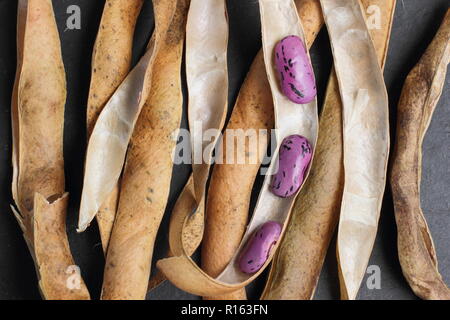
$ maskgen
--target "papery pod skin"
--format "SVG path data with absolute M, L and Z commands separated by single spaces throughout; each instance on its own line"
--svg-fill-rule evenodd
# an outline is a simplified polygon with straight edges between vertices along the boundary
M 310 176 L 299 196 L 293 209 L 292 218 L 277 253 L 274 257 L 266 285 L 261 298 L 265 300 L 305 300 L 313 298 L 328 248 L 338 221 L 344 181 L 342 127 L 342 105 L 336 76 L 333 70 L 329 80 L 322 112 L 320 116 L 320 128 L 314 163 L 311 169 Z M 362 3 L 365 8 L 376 4 L 381 10 L 383 19 L 381 29 L 371 29 L 371 35 L 382 67 L 386 58 L 396 1 L 392 0 L 363 0 Z
M 197 295 L 210 296 L 227 294 L 242 288 L 256 278 L 268 264 L 272 257 L 272 253 L 262 268 L 255 274 L 250 276 L 237 273 L 236 261 L 239 248 L 225 269 L 217 278 L 213 278 L 200 269 L 196 264 L 185 252 L 175 257 L 159 260 L 156 265 L 168 278 L 171 282 L 181 289 Z M 278 145 L 281 141 L 280 137 L 284 137 L 290 134 L 303 134 L 314 146 L 316 142 L 318 118 L 316 101 L 300 107 L 284 98 L 282 99 L 274 81 L 275 74 L 267 57 L 265 57 L 266 67 L 271 82 L 275 111 L 279 113 L 277 118 L 284 126 L 278 126 L 277 137 Z M 260 0 L 260 10 L 263 23 L 263 39 L 265 53 L 272 52 L 283 30 L 282 28 L 270 29 L 281 17 L 285 18 L 283 26 L 288 27 L 289 33 L 297 35 L 303 39 L 304 35 L 298 16 L 295 11 L 295 3 L 290 0 L 283 0 L 278 5 L 268 0 Z M 294 199 L 287 200 L 276 197 L 268 190 L 270 177 L 266 177 L 253 215 L 240 246 L 242 247 L 250 235 L 259 224 L 269 220 L 279 221 L 284 226 L 289 217 L 289 213 Z M 275 172 L 276 165 L 274 161 L 269 168 L 269 176 Z M 266 200 L 270 203 L 268 206 Z
M 89 293 L 71 255 L 66 232 L 66 216 L 68 196 L 64 189 L 63 133 L 64 121 L 64 110 L 66 99 L 66 82 L 59 37 L 51 0 L 18 0 L 18 57 L 16 78 L 12 100 L 13 154 L 13 197 L 18 210 L 11 208 L 24 234 L 24 237 L 35 263 L 41 295 L 44 299 L 57 300 L 90 299 Z M 76 277 L 75 283 L 72 287 L 71 278 Z
M 167 203 L 173 166 L 172 153 L 176 143 L 172 135 L 179 127 L 181 119 L 183 98 L 181 88 L 181 68 L 186 18 L 189 1 L 185 0 L 155 1 L 156 9 L 157 19 L 168 19 L 168 30 L 162 30 L 162 42 L 156 53 L 150 93 L 137 122 L 132 136 L 123 174 L 117 214 L 112 233 L 106 261 L 102 294 L 102 299 L 144 299 L 147 292 L 147 285 L 151 269 L 151 263 L 156 235 Z
M 205 233 L 202 245 L 202 269 L 213 277 L 219 275 L 229 261 L 239 245 L 246 228 L 252 187 L 260 169 L 260 161 L 266 152 L 270 139 L 269 132 L 274 126 L 273 100 L 264 65 L 263 51 L 260 50 L 254 60 L 241 88 L 226 129 L 236 130 L 241 129 L 245 131 L 249 129 L 264 133 L 258 135 L 258 154 L 254 155 L 244 152 L 245 164 L 216 164 L 213 169 L 209 188 L 206 213 Z M 314 41 L 323 24 L 319 0 L 296 0 L 295 3 L 304 27 L 307 47 L 310 47 Z M 246 299 L 245 288 L 234 293 L 216 297 L 204 297 L 204 299 Z M 223 145 L 227 145 L 228 133 L 225 129 L 223 140 Z M 221 158 L 226 159 L 227 155 L 226 148 L 222 148 L 223 152 Z M 251 162 L 251 156 L 257 159 L 256 163 Z M 228 187 L 233 184 L 233 188 Z
M 410 286 L 416 295 L 423 299 L 438 300 L 450 300 L 450 290 L 443 280 L 438 270 L 438 262 L 432 238 L 420 202 L 420 185 L 422 170 L 422 144 L 433 114 L 442 92 L 445 82 L 447 67 L 450 61 L 450 9 L 446 14 L 441 26 L 434 39 L 421 59 L 408 76 L 405 82 L 397 110 L 397 135 L 390 180 L 394 203 L 397 230 L 398 254 L 403 273 Z
M 337 245 L 338 268 L 341 287 L 341 299 L 355 299 L 366 270 L 375 240 L 386 182 L 387 165 L 390 148 L 389 113 L 387 92 L 377 53 L 373 45 L 360 2 L 356 0 L 320 0 L 330 38 L 343 107 L 343 112 L 344 184 L 338 230 Z
M 138 16 L 141 10 L 144 0 L 106 0 L 103 13 L 93 51 L 91 80 L 87 108 L 87 136 L 89 137 L 93 129 L 98 116 L 109 99 L 125 78 L 131 67 L 131 58 L 134 32 Z M 103 249 L 106 254 L 106 252 L 116 213 L 119 193 L 120 181 L 99 209 L 96 217 L 99 228 Z

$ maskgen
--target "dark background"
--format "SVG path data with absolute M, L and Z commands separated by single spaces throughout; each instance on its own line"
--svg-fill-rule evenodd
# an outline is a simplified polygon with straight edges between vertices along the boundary
M 67 226 L 71 247 L 76 263 L 80 266 L 93 298 L 99 298 L 104 261 L 97 227 L 94 223 L 85 233 L 79 234 L 75 232 L 82 179 L 85 147 L 85 115 L 90 76 L 90 62 L 92 49 L 105 0 L 53 0 L 62 43 L 62 48 L 68 83 L 64 146 L 66 166 L 66 188 L 70 193 L 70 207 Z M 11 152 L 10 102 L 15 70 L 15 55 L 16 0 L 0 0 L 0 244 L 0 299 L 40 299 L 34 266 L 18 225 L 10 210 Z M 424 142 L 424 151 L 422 185 L 422 206 L 433 235 L 440 264 L 440 270 L 446 283 L 450 283 L 450 217 L 450 81 L 447 77 L 445 89 Z M 403 83 L 407 74 L 418 61 L 437 30 L 449 4 L 450 0 L 398 0 L 385 74 L 386 83 L 390 98 L 392 137 L 395 133 L 395 112 Z M 229 63 L 230 88 L 229 93 L 230 113 L 241 85 L 252 61 L 261 44 L 260 39 L 259 11 L 257 0 L 227 0 L 230 24 Z M 391 195 L 387 187 L 377 239 L 369 265 L 378 265 L 381 270 L 381 289 L 368 290 L 364 279 L 359 295 L 359 299 L 416 299 L 402 275 L 396 251 L 396 229 Z M 312 50 L 312 54 L 319 90 L 319 103 L 323 96 L 330 71 L 332 58 L 328 39 L 325 28 L 320 34 Z M 171 209 L 191 170 L 188 166 L 176 166 L 174 174 L 168 208 L 158 236 L 154 261 L 164 256 L 167 246 L 167 225 Z M 316 293 L 315 299 L 339 299 L 339 290 L 334 241 L 330 248 Z M 136 61 L 143 52 L 153 28 L 153 17 L 151 2 L 146 2 L 136 30 L 134 56 Z M 191 299 L 195 297 L 179 290 L 167 282 L 147 296 L 151 299 Z M 66 30 L 67 7 L 74 4 L 81 7 L 81 30 Z M 249 298 L 258 299 L 264 283 L 263 278 L 248 287 Z M 186 119 L 181 125 L 186 128 Z

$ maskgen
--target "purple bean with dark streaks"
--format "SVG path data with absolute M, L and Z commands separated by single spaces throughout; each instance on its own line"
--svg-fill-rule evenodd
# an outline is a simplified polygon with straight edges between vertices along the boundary
M 241 271 L 248 274 L 252 274 L 258 271 L 262 267 L 269 257 L 272 248 L 276 243 L 280 236 L 282 228 L 281 223 L 270 221 L 265 223 L 259 228 L 253 234 L 245 247 L 243 252 L 240 257 L 239 262 L 239 267 Z
M 288 36 L 280 41 L 276 46 L 275 51 L 275 64 L 280 77 L 281 87 L 283 93 L 288 99 L 297 104 L 306 104 L 310 102 L 315 98 L 317 93 L 314 72 L 305 46 L 300 38 L 296 36 Z
M 307 170 L 312 157 L 312 148 L 307 139 L 299 135 L 292 135 L 285 138 L 281 144 L 278 161 L 279 161 L 279 165 L 277 173 L 272 177 L 272 181 L 270 186 L 271 192 L 278 196 L 285 198 L 294 195 L 299 189 L 303 183 L 305 174 Z

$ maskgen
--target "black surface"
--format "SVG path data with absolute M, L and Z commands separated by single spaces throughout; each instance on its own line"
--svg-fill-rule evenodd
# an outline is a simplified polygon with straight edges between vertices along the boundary
M 70 207 L 67 227 L 72 251 L 94 298 L 99 297 L 104 263 L 97 227 L 93 225 L 84 234 L 76 234 L 75 226 L 82 182 L 82 174 L 85 145 L 85 112 L 89 85 L 91 53 L 103 7 L 104 0 L 53 0 L 61 38 L 68 83 L 65 130 L 66 189 L 70 192 Z M 15 42 L 16 0 L 0 0 L 0 233 L 0 299 L 39 299 L 34 266 L 18 226 L 10 210 L 11 154 L 10 101 L 15 71 Z M 441 272 L 445 281 L 450 284 L 450 253 L 448 249 L 450 222 L 450 87 L 448 77 L 444 92 L 425 140 L 422 183 L 422 205 L 435 241 Z M 390 48 L 385 71 L 385 77 L 390 99 L 391 121 L 393 138 L 395 129 L 395 111 L 405 77 L 418 60 L 432 39 L 450 2 L 449 0 L 398 0 Z M 230 88 L 230 112 L 249 67 L 260 46 L 259 14 L 257 0 L 227 0 L 230 23 L 229 64 Z M 364 279 L 359 295 L 360 299 L 415 299 L 402 275 L 396 251 L 396 231 L 391 196 L 387 188 L 377 239 L 369 265 L 378 265 L 381 270 L 381 289 L 368 290 Z M 317 78 L 321 103 L 331 65 L 331 53 L 325 29 L 320 35 L 313 48 L 312 55 Z M 175 168 L 168 209 L 158 236 L 154 260 L 163 256 L 167 246 L 166 230 L 170 211 L 189 174 L 189 166 L 179 166 Z M 316 299 L 337 299 L 339 294 L 334 242 L 329 251 L 316 294 Z M 153 28 L 153 16 L 150 1 L 147 1 L 139 21 L 135 39 L 135 62 L 142 53 Z M 167 282 L 147 296 L 152 299 L 186 299 L 195 297 L 179 290 Z M 67 7 L 73 4 L 80 5 L 82 17 L 82 30 L 66 30 Z M 264 283 L 262 279 L 248 288 L 249 298 L 257 299 Z M 184 118 L 182 126 L 187 127 Z

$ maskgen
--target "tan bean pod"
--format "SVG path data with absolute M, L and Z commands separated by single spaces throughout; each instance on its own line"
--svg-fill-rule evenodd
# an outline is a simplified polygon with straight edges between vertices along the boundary
M 154 7 L 162 7 L 161 18 L 155 9 L 156 22 L 155 31 L 147 46 L 147 50 L 139 62 L 127 76 L 108 101 L 98 117 L 90 137 L 87 149 L 85 170 L 78 225 L 78 231 L 82 232 L 87 228 L 98 212 L 101 206 L 107 199 L 116 186 L 122 171 L 128 146 L 136 123 L 140 113 L 150 93 L 153 67 L 155 62 L 155 54 L 159 49 L 172 20 L 173 12 L 160 4 L 161 0 L 154 0 Z
M 202 268 L 205 272 L 214 277 L 219 275 L 227 265 L 242 240 L 247 224 L 250 202 L 251 191 L 261 165 L 260 161 L 266 152 L 270 139 L 269 135 L 274 126 L 273 104 L 272 96 L 264 64 L 263 52 L 261 49 L 257 55 L 242 86 L 230 119 L 223 136 L 223 146 L 227 146 L 227 140 L 235 138 L 229 135 L 227 130 L 242 130 L 246 132 L 253 130 L 257 135 L 262 129 L 267 135 L 258 135 L 258 146 L 257 155 L 248 153 L 249 150 L 243 150 L 243 155 L 239 155 L 236 140 L 233 141 L 233 159 L 243 156 L 245 164 L 216 164 L 212 173 L 207 200 L 205 233 L 202 244 Z M 295 4 L 304 27 L 306 42 L 310 47 L 323 24 L 319 0 L 297 0 Z M 205 297 L 209 299 L 246 299 L 245 290 L 243 289 L 233 293 L 217 297 Z M 227 159 L 227 148 L 223 147 L 222 159 Z
M 153 70 L 151 91 L 137 122 L 132 136 L 121 183 L 120 198 L 117 214 L 112 233 L 106 261 L 102 294 L 102 299 L 145 299 L 155 239 L 167 202 L 173 166 L 172 154 L 175 144 L 172 134 L 179 127 L 182 113 L 183 96 L 181 90 L 181 67 L 185 30 L 185 24 L 189 0 L 165 0 L 165 5 L 155 2 L 155 11 L 157 19 L 164 19 L 170 17 L 168 28 L 162 38 L 162 42 L 156 54 Z
M 68 197 L 64 190 L 63 130 L 64 126 L 64 110 L 66 99 L 66 81 L 59 36 L 51 0 L 18 0 L 18 62 L 12 102 L 13 152 L 13 174 L 12 191 L 14 200 L 18 210 L 12 208 L 22 230 L 31 254 L 35 262 L 41 294 L 46 299 L 89 299 L 89 293 L 80 274 L 72 274 L 78 270 L 72 257 L 67 238 L 65 221 Z M 76 283 L 72 287 L 71 276 L 76 277 Z
M 443 280 L 438 270 L 438 263 L 432 237 L 420 204 L 420 185 L 422 169 L 422 144 L 433 114 L 442 92 L 445 82 L 447 68 L 450 61 L 450 9 L 446 15 L 436 36 L 419 62 L 409 74 L 404 85 L 397 111 L 397 134 L 390 181 L 393 196 L 398 236 L 398 252 L 401 266 L 405 277 L 416 295 L 423 299 L 450 299 L 450 290 Z
M 263 40 L 266 56 L 266 68 L 271 84 L 275 108 L 279 122 L 283 126 L 277 127 L 278 131 L 277 141 L 279 144 L 284 137 L 291 134 L 302 133 L 315 146 L 317 130 L 317 106 L 315 101 L 305 105 L 297 105 L 287 100 L 278 90 L 270 57 L 277 41 L 287 34 L 294 34 L 304 39 L 303 33 L 296 10 L 294 2 L 289 0 L 283 0 L 276 4 L 270 1 L 262 0 L 260 4 L 263 26 Z M 160 260 L 157 265 L 170 281 L 180 288 L 192 293 L 205 296 L 218 295 L 232 292 L 242 288 L 258 276 L 270 261 L 271 255 L 261 270 L 253 275 L 244 275 L 238 271 L 235 261 L 239 248 L 223 273 L 216 278 L 210 277 L 195 264 L 189 257 L 186 252 L 176 257 Z M 290 208 L 293 203 L 294 198 L 286 199 L 277 197 L 270 192 L 268 187 L 270 178 L 266 177 L 256 209 L 240 247 L 244 245 L 247 239 L 256 227 L 268 220 L 280 221 L 283 225 L 289 217 Z M 276 169 L 275 160 L 268 171 L 270 176 Z
M 105 5 L 93 51 L 91 80 L 87 108 L 87 136 L 89 138 L 99 115 L 105 105 L 127 75 L 131 67 L 131 61 L 133 38 L 136 23 L 143 4 L 143 0 L 137 0 L 133 1 L 125 0 L 106 0 Z M 119 193 L 118 185 L 116 185 L 111 193 L 100 207 L 96 217 L 98 223 L 103 249 L 106 254 L 107 248 L 116 212 Z
M 309 178 L 299 196 L 293 209 L 291 221 L 278 250 L 273 260 L 271 270 L 261 299 L 271 300 L 296 299 L 301 300 L 312 299 L 317 285 L 324 260 L 338 220 L 344 182 L 342 124 L 342 104 L 339 92 L 337 79 L 334 70 L 330 77 L 320 120 L 318 141 L 315 158 Z M 381 11 L 382 24 L 380 29 L 374 29 L 370 30 L 379 61 L 383 65 L 386 58 L 396 1 L 392 0 L 362 0 L 363 7 L 367 10 L 369 6 L 376 5 Z

